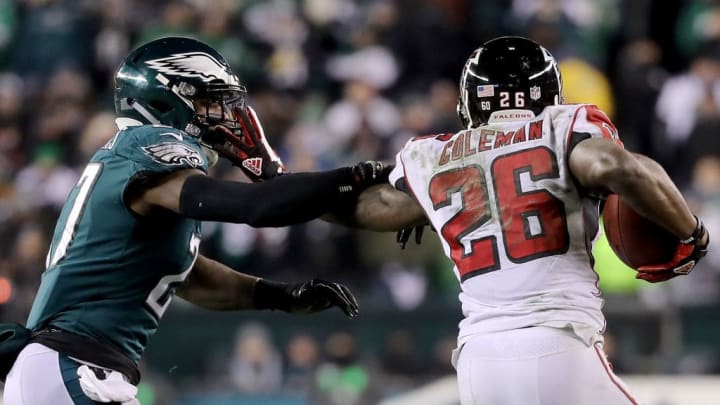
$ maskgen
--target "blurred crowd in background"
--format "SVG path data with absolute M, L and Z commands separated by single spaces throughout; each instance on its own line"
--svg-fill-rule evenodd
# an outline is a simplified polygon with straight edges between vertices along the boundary
M 115 133 L 111 77 L 126 54 L 138 44 L 165 35 L 191 35 L 215 47 L 227 58 L 249 90 L 249 102 L 258 112 L 270 141 L 292 171 L 313 171 L 374 159 L 390 160 L 411 136 L 460 130 L 455 111 L 457 83 L 465 59 L 482 41 L 504 34 L 525 35 L 545 45 L 560 61 L 566 103 L 595 103 L 613 119 L 627 148 L 650 155 L 664 165 L 714 235 L 720 235 L 720 1 L 714 0 L 273 0 L 154 1 L 124 0 L 0 0 L 0 309 L 3 321 L 24 321 L 38 285 L 55 219 L 88 158 Z M 434 328 L 421 322 L 378 338 L 378 350 L 368 352 L 358 337 L 339 328 L 322 333 L 295 333 L 278 340 L 273 328 L 259 320 L 245 325 L 240 313 L 237 334 L 229 337 L 225 357 L 210 349 L 195 385 L 173 379 L 172 373 L 147 362 L 143 404 L 180 402 L 178 394 L 200 389 L 246 394 L 282 393 L 314 395 L 311 403 L 362 404 L 452 372 L 449 360 L 456 328 L 437 331 L 430 350 L 414 350 L 415 327 Z M 363 311 L 404 315 L 431 306 L 454 320 L 460 318 L 455 279 L 433 233 L 427 232 L 422 246 L 399 250 L 392 235 L 354 231 L 315 220 L 302 226 L 258 230 L 242 225 L 206 223 L 203 229 L 203 252 L 243 271 L 272 279 L 298 280 L 316 276 L 347 282 L 358 295 Z M 609 268 L 599 269 L 608 307 L 652 311 L 665 308 L 712 307 L 720 304 L 720 237 L 714 237 L 710 253 L 690 277 L 650 289 L 634 280 L 632 272 Z M 644 366 L 618 359 L 622 372 L 718 372 L 720 353 L 712 352 L 702 360 Z M 243 180 L 241 172 L 222 164 L 214 169 L 217 176 Z M 197 313 L 175 301 L 175 315 L 185 317 L 190 329 Z M 307 317 L 290 321 L 299 330 L 315 321 Z M 610 321 L 609 332 L 622 336 Z

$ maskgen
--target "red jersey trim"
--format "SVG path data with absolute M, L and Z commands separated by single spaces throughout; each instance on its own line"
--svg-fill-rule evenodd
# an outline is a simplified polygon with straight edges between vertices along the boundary
M 638 405 L 637 400 L 629 393 L 624 385 L 617 377 L 614 373 L 606 357 L 604 352 L 597 346 L 601 343 L 596 343 L 594 346 L 595 351 L 603 366 L 610 379 L 619 389 L 628 400 L 634 405 Z

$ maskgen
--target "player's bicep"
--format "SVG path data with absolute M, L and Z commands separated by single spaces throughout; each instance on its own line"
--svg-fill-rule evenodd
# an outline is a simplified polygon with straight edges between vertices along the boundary
M 205 173 L 197 169 L 183 169 L 158 176 L 134 192 L 132 197 L 127 202 L 129 207 L 135 212 L 141 215 L 145 215 L 154 207 L 161 207 L 180 214 L 180 197 L 182 189 L 186 179 L 191 176 L 198 175 L 205 175 Z
M 588 138 L 576 144 L 569 153 L 568 164 L 571 172 L 580 185 L 591 190 L 608 190 L 611 185 L 611 180 L 620 173 L 627 164 L 628 159 L 632 159 L 632 155 L 620 147 L 612 141 L 605 138 Z
M 362 192 L 359 197 L 355 212 L 355 223 L 363 228 L 378 231 L 396 231 L 407 227 L 426 223 L 427 219 L 421 206 L 413 197 L 406 193 L 395 189 L 388 184 L 384 184 L 371 187 Z

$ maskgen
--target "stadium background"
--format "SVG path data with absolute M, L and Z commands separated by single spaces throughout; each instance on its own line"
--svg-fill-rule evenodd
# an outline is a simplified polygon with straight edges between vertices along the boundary
M 716 236 L 720 231 L 720 1 L 600 0 L 220 0 L 214 1 L 66 0 L 0 0 L 0 321 L 24 321 L 38 285 L 51 230 L 62 203 L 87 158 L 114 133 L 111 76 L 125 54 L 139 43 L 164 35 L 193 35 L 223 52 L 245 83 L 270 139 L 289 167 L 296 171 L 325 169 L 377 158 L 389 160 L 410 136 L 460 129 L 455 114 L 457 83 L 464 60 L 482 41 L 501 34 L 522 34 L 542 42 L 559 59 L 564 76 L 566 102 L 595 102 L 613 118 L 627 147 L 659 159 Z M 145 356 L 140 396 L 143 404 L 364 404 L 405 393 L 453 373 L 449 360 L 460 317 L 456 283 L 434 233 L 427 232 L 423 244 L 400 251 L 392 234 L 353 231 L 316 221 L 299 227 L 255 230 L 244 225 L 204 224 L 203 252 L 243 271 L 275 279 L 298 280 L 316 276 L 348 282 L 360 300 L 361 316 L 349 322 L 337 311 L 301 318 L 278 313 L 215 313 L 194 308 L 176 298 Z M 706 381 L 698 376 L 720 373 L 720 257 L 715 236 L 711 254 L 691 276 L 658 286 L 639 283 L 602 245 L 597 252 L 608 321 L 607 350 L 618 373 L 629 376 L 666 375 L 669 381 Z M 220 164 L 215 175 L 240 180 L 239 173 Z M 409 403 L 432 403 L 427 396 Z

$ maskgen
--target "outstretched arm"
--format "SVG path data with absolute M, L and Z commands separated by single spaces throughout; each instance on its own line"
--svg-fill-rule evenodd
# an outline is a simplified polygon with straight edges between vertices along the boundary
M 203 308 L 215 310 L 242 310 L 255 309 L 253 298 L 256 284 L 260 278 L 238 272 L 229 267 L 199 254 L 192 271 L 184 283 L 180 285 L 176 291 L 178 296 Z
M 242 223 L 257 227 L 268 226 L 285 226 L 308 221 L 339 207 L 353 207 L 359 193 L 367 187 L 382 181 L 377 176 L 376 162 L 364 162 L 357 165 L 323 172 L 289 174 L 259 183 L 247 183 L 219 180 L 203 175 L 200 171 L 192 169 L 180 170 L 157 179 L 135 195 L 129 202 L 130 209 L 141 215 L 148 215 L 154 208 L 161 207 L 191 218 L 200 220 Z
M 275 282 L 238 272 L 212 259 L 199 255 L 189 276 L 176 290 L 177 295 L 190 302 L 207 309 L 224 310 L 275 309 L 296 314 L 318 312 L 337 305 L 349 318 L 358 315 L 358 305 L 352 293 L 343 285 L 316 279 L 299 283 L 289 283 Z
M 368 188 L 359 195 L 354 214 L 353 225 L 363 228 L 376 231 L 397 231 L 409 227 L 426 224 L 427 218 L 421 206 L 413 197 L 406 193 L 395 189 L 387 183 Z

